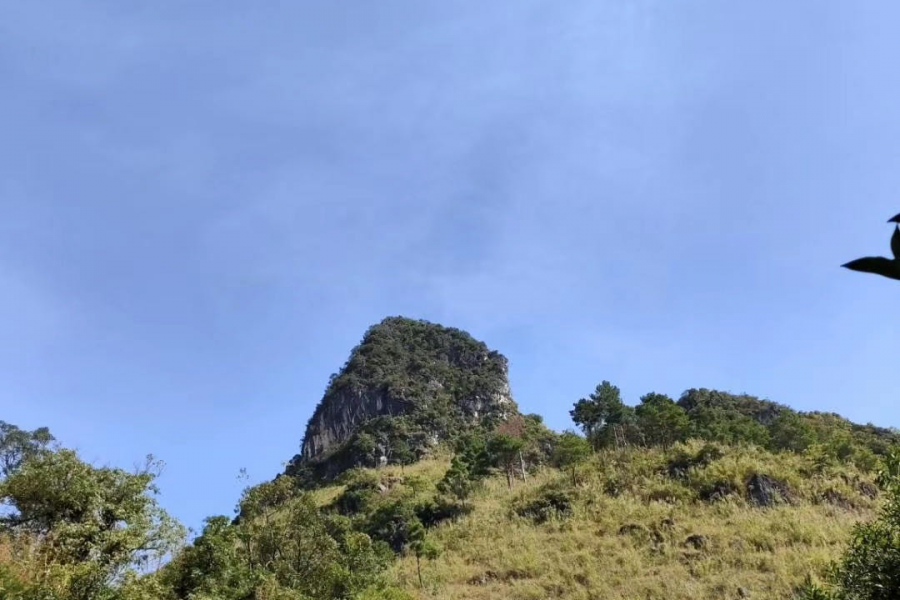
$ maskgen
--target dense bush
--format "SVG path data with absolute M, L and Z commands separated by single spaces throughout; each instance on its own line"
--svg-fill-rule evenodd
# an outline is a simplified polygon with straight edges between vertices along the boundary
M 724 453 L 720 448 L 712 444 L 706 444 L 695 453 L 690 452 L 688 448 L 679 448 L 672 452 L 666 468 L 667 475 L 674 478 L 684 478 L 692 468 L 702 468 L 723 457 Z
M 242 600 L 249 597 L 269 596 L 315 600 L 354 598 L 370 587 L 380 585 L 380 575 L 393 558 L 387 546 L 354 529 L 348 518 L 323 514 L 307 493 L 296 490 L 289 478 L 282 478 L 246 490 L 241 501 L 242 520 L 239 525 L 230 524 L 224 516 L 209 519 L 201 535 L 161 571 L 159 576 L 171 599 L 214 598 L 218 600 Z M 357 483 L 362 490 L 372 482 L 358 476 Z
M 535 523 L 540 524 L 552 519 L 571 516 L 574 504 L 574 499 L 571 491 L 559 485 L 551 484 L 540 488 L 535 492 L 517 500 L 512 507 L 515 515 L 528 519 Z
M 886 457 L 883 468 L 879 475 L 879 483 L 886 493 L 887 499 L 878 518 L 874 521 L 858 525 L 854 530 L 848 550 L 834 571 L 835 592 L 834 597 L 840 600 L 892 600 L 900 597 L 900 450 L 894 450 Z
M 355 470 L 352 477 L 345 478 L 346 486 L 342 494 L 335 499 L 334 506 L 341 515 L 353 515 L 366 512 L 379 490 L 380 481 L 376 474 L 367 471 Z
M 395 552 L 400 552 L 409 541 L 409 530 L 411 523 L 418 520 L 414 504 L 406 499 L 401 499 L 380 506 L 367 516 L 362 526 L 363 530 L 374 539 L 385 542 Z

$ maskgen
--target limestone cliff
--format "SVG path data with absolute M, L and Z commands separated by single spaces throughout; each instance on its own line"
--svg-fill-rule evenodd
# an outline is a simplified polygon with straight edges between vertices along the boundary
M 307 425 L 300 454 L 291 461 L 288 472 L 310 469 L 333 474 L 351 466 L 414 460 L 426 453 L 430 447 L 454 437 L 474 427 L 488 427 L 518 412 L 507 382 L 507 359 L 461 330 L 419 320 L 391 317 L 370 328 L 338 374 L 333 375 L 324 396 Z

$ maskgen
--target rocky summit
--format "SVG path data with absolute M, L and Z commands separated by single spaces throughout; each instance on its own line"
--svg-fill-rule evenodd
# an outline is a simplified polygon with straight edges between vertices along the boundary
M 351 467 L 410 463 L 426 455 L 429 449 L 475 428 L 489 429 L 519 411 L 509 388 L 507 359 L 464 331 L 424 321 L 390 316 L 368 330 L 339 373 L 332 375 L 325 393 L 307 425 L 301 452 L 289 463 L 288 474 L 313 473 L 319 476 L 332 476 Z

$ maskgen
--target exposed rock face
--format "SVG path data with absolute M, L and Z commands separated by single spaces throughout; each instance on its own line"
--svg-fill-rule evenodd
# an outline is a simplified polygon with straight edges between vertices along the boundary
M 754 474 L 747 480 L 746 484 L 747 496 L 753 506 L 764 507 L 770 507 L 780 503 L 791 503 L 793 498 L 793 494 L 787 484 L 774 478 L 764 474 Z
M 333 376 L 322 400 L 308 423 L 300 454 L 293 459 L 289 471 L 305 467 L 319 467 L 325 462 L 337 463 L 323 470 L 333 474 L 356 464 L 368 466 L 403 461 L 400 457 L 421 456 L 429 447 L 476 427 L 488 427 L 518 412 L 508 384 L 506 358 L 462 331 L 426 322 L 392 316 L 369 329 L 340 372 Z
M 356 432 L 359 426 L 377 417 L 386 416 L 400 416 L 416 411 L 415 402 L 394 396 L 387 389 L 371 390 L 345 389 L 336 393 L 323 402 L 309 423 L 303 440 L 301 456 L 305 460 L 312 460 L 343 444 Z M 500 388 L 490 393 L 483 393 L 459 399 L 458 407 L 472 425 L 477 425 L 482 415 L 496 414 L 502 417 L 516 410 L 508 384 L 504 383 Z M 434 388 L 443 389 L 438 383 Z M 441 436 L 435 432 L 438 441 Z
M 393 397 L 383 391 L 345 390 L 335 394 L 320 405 L 321 410 L 317 410 L 313 419 L 309 422 L 303 442 L 301 455 L 304 460 L 313 459 L 338 446 L 351 437 L 359 425 L 377 416 L 390 416 L 403 414 L 408 407 L 403 400 Z

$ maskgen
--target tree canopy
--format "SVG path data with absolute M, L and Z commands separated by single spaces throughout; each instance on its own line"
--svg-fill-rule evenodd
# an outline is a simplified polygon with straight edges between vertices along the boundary
M 68 600 L 95 600 L 114 597 L 116 589 L 113 585 L 147 567 L 177 548 L 184 535 L 184 529 L 157 505 L 155 482 L 160 464 L 150 458 L 144 468 L 133 473 L 119 469 L 94 467 L 82 461 L 73 450 L 61 449 L 54 452 L 41 452 L 27 459 L 0 484 L 0 500 L 11 509 L 0 521 L 2 530 L 21 554 L 19 559 L 50 565 L 45 569 L 34 570 L 34 576 L 25 583 L 26 597 L 52 593 Z
M 16 426 L 0 420 L 0 478 L 5 478 L 17 471 L 24 461 L 46 451 L 55 439 L 47 428 L 43 427 L 30 431 L 23 430 Z
M 595 449 L 622 443 L 665 447 L 690 437 L 731 444 L 750 444 L 778 451 L 804 452 L 812 448 L 833 459 L 853 462 L 864 469 L 874 468 L 880 456 L 885 456 L 893 446 L 900 443 L 900 434 L 894 430 L 853 423 L 835 413 L 799 412 L 781 404 L 747 395 L 738 395 L 702 388 L 689 389 L 676 401 L 665 395 L 653 392 L 643 395 L 636 407 L 627 406 L 622 399 L 619 389 L 604 379 L 589 398 L 576 401 L 570 413 L 575 423 L 580 426 Z M 616 427 L 620 430 L 618 438 L 611 431 Z
M 595 448 L 611 442 L 611 428 L 617 425 L 626 425 L 632 423 L 634 416 L 633 409 L 622 402 L 620 389 L 604 379 L 596 388 L 589 398 L 577 401 L 570 413 L 574 422 L 581 427 L 588 439 Z

